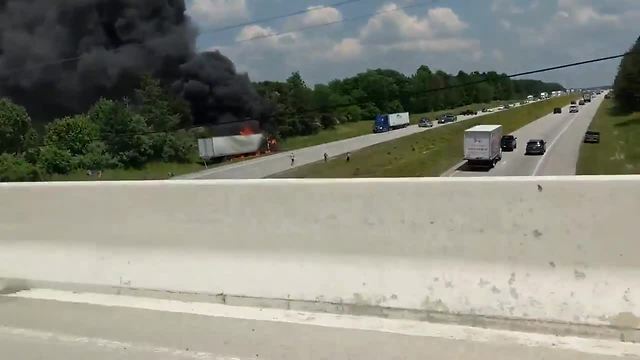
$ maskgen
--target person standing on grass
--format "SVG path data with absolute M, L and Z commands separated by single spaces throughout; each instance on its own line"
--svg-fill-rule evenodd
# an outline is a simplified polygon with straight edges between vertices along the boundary
M 349 152 L 347 152 L 346 157 L 346 161 L 349 162 L 350 162 L 351 158 L 351 153 Z
M 291 163 L 291 167 L 293 167 L 295 163 L 295 157 L 294 153 L 291 153 L 290 155 Z
M 325 163 L 328 162 L 328 155 L 325 151 L 324 156 L 324 161 Z

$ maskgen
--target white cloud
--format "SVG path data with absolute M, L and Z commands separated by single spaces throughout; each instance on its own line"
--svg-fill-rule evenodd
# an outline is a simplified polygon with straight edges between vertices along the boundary
M 242 28 L 236 37 L 236 42 L 252 42 L 258 44 L 265 44 L 275 46 L 284 43 L 290 43 L 298 38 L 297 34 L 293 33 L 286 33 L 280 34 L 270 27 L 263 27 L 259 25 L 249 25 Z
M 568 22 L 571 24 L 580 26 L 589 25 L 618 25 L 620 22 L 620 14 L 615 15 L 601 12 L 598 11 L 586 1 L 582 0 L 558 0 L 558 12 L 556 13 L 556 17 L 559 21 Z
M 248 18 L 249 12 L 247 6 L 246 0 L 192 0 L 188 10 L 189 15 L 194 18 L 197 23 L 204 27 L 214 27 L 220 24 L 225 24 L 230 21 L 234 21 L 240 19 Z
M 456 33 L 460 32 L 468 27 L 468 24 L 460 20 L 458 16 L 452 9 L 448 8 L 435 8 L 429 10 L 428 14 L 427 19 L 432 25 L 436 30 L 443 30 L 447 33 Z
M 388 4 L 381 9 L 381 13 L 372 17 L 360 32 L 360 38 L 364 43 L 378 45 L 387 50 L 401 49 L 410 50 L 412 46 L 417 50 L 424 51 L 440 51 L 457 50 L 470 46 L 472 42 L 461 39 L 452 38 L 468 27 L 450 8 L 438 8 L 430 9 L 425 17 L 412 16 L 399 9 L 396 4 Z
M 299 21 L 302 26 L 313 26 L 317 25 L 330 23 L 342 20 L 343 18 L 341 12 L 337 9 L 332 7 L 318 6 L 312 6 L 308 8 L 309 12 L 305 13 Z
M 309 81 L 327 76 L 349 76 L 368 67 L 386 67 L 412 72 L 421 64 L 438 65 L 438 61 L 455 71 L 459 70 L 459 65 L 451 65 L 451 60 L 442 60 L 449 56 L 454 56 L 456 60 L 473 62 L 481 59 L 484 55 L 478 41 L 463 34 L 468 25 L 451 8 L 439 7 L 420 13 L 407 14 L 394 3 L 384 6 L 362 26 L 351 33 L 337 32 L 295 32 L 291 34 L 276 35 L 294 26 L 312 26 L 342 19 L 342 14 L 329 8 L 321 8 L 286 22 L 279 28 L 256 25 L 246 26 L 236 36 L 237 44 L 219 49 L 229 56 L 242 71 L 249 71 L 253 79 L 270 79 L 286 77 L 291 71 L 300 70 Z M 246 41 L 253 38 L 257 40 Z
M 363 47 L 359 40 L 355 38 L 345 38 L 334 46 L 328 53 L 326 57 L 330 60 L 335 61 L 351 60 L 356 58 L 361 55 L 363 51 Z

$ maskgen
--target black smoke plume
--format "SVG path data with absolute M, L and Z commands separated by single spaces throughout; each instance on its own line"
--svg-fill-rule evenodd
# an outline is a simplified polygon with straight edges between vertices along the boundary
M 191 104 L 194 122 L 198 124 L 219 124 L 263 116 L 263 104 L 246 75 L 237 73 L 232 62 L 218 52 L 196 54 L 195 47 L 197 31 L 186 14 L 185 0 L 0 0 L 0 94 L 26 107 L 34 119 L 47 121 L 59 116 L 85 111 L 100 97 L 121 98 L 132 94 L 142 75 L 150 73 L 170 85 Z

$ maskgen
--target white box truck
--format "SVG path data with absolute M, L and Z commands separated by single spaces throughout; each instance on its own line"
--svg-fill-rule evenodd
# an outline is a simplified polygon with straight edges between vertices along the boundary
M 485 167 L 493 167 L 502 159 L 501 140 L 503 133 L 502 125 L 479 125 L 465 131 L 464 136 L 464 158 L 469 166 L 474 167 L 478 166 Z
M 264 138 L 263 134 L 255 134 L 253 135 L 244 135 L 206 138 L 198 140 L 199 153 L 201 158 L 207 160 L 231 156 L 255 153 L 259 151 L 264 142 Z

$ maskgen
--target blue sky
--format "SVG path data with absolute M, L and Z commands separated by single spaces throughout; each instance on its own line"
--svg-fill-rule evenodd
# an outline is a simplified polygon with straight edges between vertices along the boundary
M 189 13 L 201 30 L 198 45 L 200 50 L 217 49 L 235 61 L 239 71 L 248 72 L 252 80 L 284 80 L 292 71 L 300 71 L 307 83 L 312 84 L 352 75 L 370 68 L 391 68 L 411 75 L 420 64 L 452 73 L 459 71 L 490 70 L 513 73 L 626 52 L 640 34 L 640 0 L 362 0 L 336 8 L 327 6 L 339 0 L 187 0 Z M 568 87 L 581 87 L 611 84 L 620 61 L 610 61 L 567 70 L 561 70 L 529 77 L 559 82 Z M 310 8 L 320 9 L 289 18 L 222 31 L 215 31 L 221 27 Z M 343 19 L 355 17 L 360 19 L 304 31 L 241 42 L 259 35 L 275 34 Z M 419 5 L 405 10 L 401 7 Z

